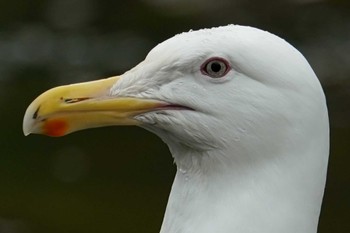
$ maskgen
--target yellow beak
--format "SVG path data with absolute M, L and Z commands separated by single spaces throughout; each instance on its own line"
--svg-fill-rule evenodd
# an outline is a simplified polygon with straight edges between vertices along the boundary
M 25 113 L 23 123 L 23 131 L 26 136 L 32 133 L 43 134 L 50 136 L 62 136 L 78 130 L 97 127 L 113 125 L 137 125 L 140 123 L 132 117 L 136 115 L 157 109 L 165 105 L 165 102 L 154 100 L 110 96 L 110 88 L 121 78 L 116 76 L 101 80 L 56 87 L 45 92 L 38 97 L 30 104 Z

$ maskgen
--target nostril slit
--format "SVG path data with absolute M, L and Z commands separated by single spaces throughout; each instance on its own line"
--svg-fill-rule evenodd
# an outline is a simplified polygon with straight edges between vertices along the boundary
M 32 117 L 33 119 L 37 119 L 39 110 L 40 110 L 40 106 L 39 106 L 34 113 Z
M 64 100 L 64 102 L 70 104 L 70 103 L 74 103 L 90 99 L 90 97 L 73 98 L 62 98 L 61 96 L 61 100 Z

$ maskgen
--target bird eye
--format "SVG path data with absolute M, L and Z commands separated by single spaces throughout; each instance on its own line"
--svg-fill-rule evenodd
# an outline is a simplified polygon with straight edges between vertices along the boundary
M 227 74 L 227 73 L 230 69 L 230 67 L 228 63 L 225 59 L 219 58 L 211 58 L 202 64 L 201 68 L 201 72 L 206 75 L 211 77 L 212 78 L 218 78 L 222 77 Z

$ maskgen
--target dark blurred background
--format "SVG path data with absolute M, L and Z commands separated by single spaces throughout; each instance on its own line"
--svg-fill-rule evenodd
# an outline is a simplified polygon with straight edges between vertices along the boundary
M 320 233 L 350 232 L 350 171 L 349 167 L 350 91 L 350 0 L 282 0 L 278 1 L 240 0 L 139 0 L 127 1 L 67 0 L 0 0 L 0 118 L 1 122 L 0 139 L 0 233 L 67 233 L 158 232 L 160 227 L 167 199 L 175 172 L 175 166 L 166 145 L 158 138 L 150 133 L 135 127 L 102 128 L 78 132 L 62 138 L 53 138 L 38 136 L 23 137 L 22 120 L 25 109 L 36 96 L 49 88 L 63 84 L 100 78 L 122 73 L 140 62 L 151 48 L 175 34 L 193 29 L 231 24 L 251 25 L 270 31 L 286 39 L 306 56 L 319 78 L 327 95 L 331 125 L 331 152 L 327 185 L 319 229 Z

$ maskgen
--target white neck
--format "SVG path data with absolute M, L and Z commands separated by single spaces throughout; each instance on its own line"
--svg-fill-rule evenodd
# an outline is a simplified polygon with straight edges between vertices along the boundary
M 323 147 L 318 150 L 297 148 L 288 155 L 270 156 L 268 158 L 252 160 L 244 155 L 234 156 L 235 149 L 231 148 L 225 151 L 185 152 L 186 150 L 177 151 L 170 147 L 178 167 L 175 179 L 173 184 L 161 230 L 161 233 L 239 233 L 316 233 L 322 199 L 326 173 L 327 156 L 318 156 L 319 152 L 325 151 Z

